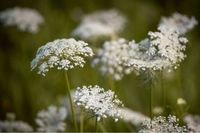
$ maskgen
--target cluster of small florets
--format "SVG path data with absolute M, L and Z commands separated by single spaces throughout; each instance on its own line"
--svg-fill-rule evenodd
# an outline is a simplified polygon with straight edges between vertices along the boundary
M 0 121 L 0 132 L 32 132 L 33 130 L 31 126 L 25 122 L 21 121 L 15 120 L 15 115 L 13 114 L 9 114 L 11 113 L 7 114 L 7 120 L 3 121 Z
M 171 69 L 172 67 L 176 69 L 179 64 L 186 56 L 184 52 L 186 48 L 185 44 L 187 43 L 187 39 L 185 37 L 181 37 L 177 32 L 166 27 L 159 27 L 157 32 L 149 32 L 149 39 L 146 39 L 137 44 L 135 43 L 136 42 L 128 44 L 130 45 L 130 56 L 129 60 L 127 64 L 132 67 L 138 71 L 147 69 L 154 70 Z
M 170 27 L 170 28 L 175 30 L 179 32 L 180 34 L 184 34 L 190 30 L 199 23 L 197 21 L 195 18 L 196 17 L 193 17 L 189 18 L 188 16 L 184 15 L 181 14 L 176 12 L 177 13 L 173 13 L 170 17 L 162 17 L 160 22 L 159 25 L 162 26 Z
M 96 86 L 88 86 L 78 87 L 75 92 L 74 98 L 74 102 L 75 102 L 77 106 L 82 107 L 96 116 L 98 121 L 103 118 L 111 117 L 115 119 L 115 121 L 119 121 L 118 120 L 121 116 L 121 111 L 118 107 L 123 106 L 122 102 L 118 99 L 114 92 L 110 90 L 106 91 L 103 90 L 105 89 L 98 87 L 100 86 L 94 85 Z
M 35 119 L 37 126 L 38 126 L 37 131 L 44 132 L 52 132 L 65 131 L 66 125 L 67 124 L 63 121 L 66 119 L 67 113 L 66 108 L 62 107 L 49 106 L 47 110 L 43 110 L 38 113 L 37 116 L 36 121 Z
M 92 37 L 107 36 L 111 36 L 114 34 L 118 33 L 124 28 L 126 20 L 124 16 L 116 10 L 109 10 L 107 11 L 100 11 L 89 14 L 83 17 L 81 24 L 74 30 L 72 34 L 79 37 L 83 39 L 91 39 Z
M 185 126 L 181 126 L 178 124 L 179 120 L 175 117 L 177 116 L 169 115 L 167 118 L 163 116 L 154 117 L 152 120 L 147 120 L 143 122 L 142 127 L 139 131 L 139 133 L 185 133 L 187 132 L 187 128 Z
M 99 68 L 102 74 L 108 74 L 112 75 L 113 79 L 118 80 L 119 80 L 125 75 L 123 74 L 127 74 L 131 73 L 132 69 L 131 67 L 126 67 L 124 64 L 125 61 L 128 60 L 129 56 L 129 50 L 128 43 L 125 39 L 121 38 L 114 41 L 107 41 L 103 44 L 103 48 L 101 49 L 97 52 L 97 56 L 93 61 L 93 66 L 99 65 L 97 66 L 101 67 Z
M 17 26 L 19 30 L 34 33 L 38 32 L 39 28 L 39 25 L 44 22 L 44 20 L 42 16 L 35 10 L 34 9 L 24 8 L 16 7 L 14 8 L 5 10 L 0 13 L 0 20 L 7 26 Z
M 127 108 L 121 108 L 122 120 L 126 121 L 124 122 L 129 122 L 134 125 L 138 127 L 138 126 L 142 125 L 140 124 L 142 123 L 146 120 L 150 120 L 150 118 L 139 112 L 137 112 Z
M 71 69 L 77 66 L 83 67 L 85 63 L 85 61 L 84 57 L 93 56 L 93 52 L 91 48 L 87 46 L 88 44 L 82 41 L 77 41 L 74 39 L 57 39 L 56 41 L 50 42 L 43 46 L 38 49 L 36 56 L 31 63 L 31 68 L 32 70 L 38 67 L 39 71 L 38 73 L 44 75 L 45 77 L 45 73 L 49 71 L 50 67 L 51 68 L 57 67 L 58 70 L 64 69 L 65 70 Z
M 191 115 L 189 114 L 185 116 L 184 119 L 185 123 L 186 123 L 190 133 L 196 133 L 200 132 L 200 116 L 196 115 Z

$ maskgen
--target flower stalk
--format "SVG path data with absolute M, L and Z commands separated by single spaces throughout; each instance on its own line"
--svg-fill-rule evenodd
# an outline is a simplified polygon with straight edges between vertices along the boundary
M 71 95 L 70 84 L 68 75 L 66 71 L 63 73 L 65 74 L 65 78 L 67 86 L 67 91 L 69 99 L 71 110 L 73 121 L 75 129 L 75 131 L 79 131 L 76 129 L 78 129 L 77 125 L 76 118 L 75 110 L 72 97 Z

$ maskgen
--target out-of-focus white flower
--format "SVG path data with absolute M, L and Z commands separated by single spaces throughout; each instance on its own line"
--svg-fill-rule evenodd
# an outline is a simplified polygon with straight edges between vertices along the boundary
M 9 133 L 14 132 L 32 132 L 33 130 L 33 128 L 28 124 L 26 122 L 15 120 L 15 115 L 13 114 L 6 114 L 8 115 L 6 116 L 11 118 L 6 118 L 9 120 L 1 121 L 0 122 L 0 132 L 11 132 Z
M 138 126 L 146 120 L 150 120 L 150 118 L 146 116 L 139 112 L 137 112 L 127 108 L 120 108 L 122 116 L 122 120 L 126 121 L 124 122 L 129 122 L 134 125 L 137 126 Z
M 97 65 L 101 68 L 99 68 L 102 74 L 108 74 L 112 75 L 113 79 L 117 80 L 121 80 L 121 78 L 125 75 L 123 74 L 127 74 L 131 73 L 132 69 L 131 67 L 127 67 L 124 65 L 125 59 L 126 61 L 129 57 L 129 48 L 128 43 L 125 39 L 121 38 L 114 41 L 107 41 L 103 44 L 103 48 L 98 50 L 96 58 L 93 61 L 92 65 L 95 66 Z
M 186 105 L 187 104 L 186 100 L 182 98 L 178 98 L 177 100 L 177 104 L 180 105 Z
M 186 122 L 188 129 L 189 127 L 189 133 L 196 133 L 200 132 L 200 116 L 198 115 L 193 115 L 189 114 L 185 116 L 184 118 L 185 124 Z
M 49 106 L 47 110 L 42 110 L 39 112 L 38 112 L 36 120 L 35 120 L 38 127 L 37 126 L 37 131 L 44 132 L 54 132 L 65 131 L 66 125 L 67 124 L 63 121 L 66 119 L 67 113 L 66 108 L 62 107 Z
M 163 26 L 170 27 L 170 28 L 175 30 L 179 32 L 180 34 L 184 34 L 190 30 L 199 23 L 197 21 L 195 18 L 195 17 L 188 18 L 190 17 L 181 14 L 176 12 L 174 13 L 169 17 L 162 17 L 160 22 L 159 25 L 159 26 Z
M 186 48 L 185 44 L 188 40 L 184 37 L 182 37 L 175 31 L 167 27 L 159 27 L 157 32 L 149 32 L 149 39 L 146 39 L 137 44 L 135 42 L 131 43 L 130 44 L 130 52 L 131 56 L 128 61 L 128 66 L 132 66 L 136 71 L 145 70 L 149 69 L 154 71 L 157 70 L 169 69 L 173 68 L 177 68 L 179 64 L 186 56 L 184 52 Z
M 77 36 L 83 39 L 89 39 L 93 37 L 104 36 L 113 36 L 111 35 L 116 34 L 119 32 L 124 28 L 126 22 L 126 18 L 120 13 L 116 10 L 112 9 L 114 10 L 102 11 L 98 11 L 91 14 L 85 15 L 82 20 L 80 25 L 74 30 L 72 34 L 75 36 Z
M 71 39 L 59 39 L 52 41 L 54 42 L 49 42 L 45 45 L 40 47 L 37 52 L 35 59 L 32 60 L 31 64 L 31 68 L 32 70 L 38 67 L 39 71 L 38 73 L 44 75 L 45 77 L 45 73 L 49 71 L 50 68 L 54 68 L 55 67 L 59 70 L 63 69 L 66 70 L 74 68 L 76 66 L 83 67 L 85 63 L 85 59 L 84 58 L 89 56 L 93 56 L 93 52 L 91 48 L 87 46 L 89 45 L 88 44 L 82 41 L 76 41 L 75 39 L 69 38 Z
M 169 115 L 167 118 L 163 116 L 154 117 L 152 120 L 148 120 L 144 121 L 140 130 L 139 129 L 139 133 L 185 133 L 187 132 L 187 128 L 184 126 L 180 126 L 178 122 L 180 121 L 175 117 L 177 116 Z
M 39 12 L 33 9 L 25 8 L 15 7 L 13 8 L 7 9 L 4 11 L 0 12 L 0 21 L 1 21 L 7 26 L 17 26 L 19 30 L 24 31 L 31 32 L 29 33 L 34 33 L 38 32 L 39 28 L 39 25 L 44 22 L 44 18 L 41 16 Z
M 104 118 L 111 117 L 115 119 L 115 121 L 119 121 L 118 120 L 121 116 L 121 111 L 118 107 L 123 106 L 122 102 L 118 99 L 114 92 L 110 90 L 106 91 L 103 90 L 105 89 L 98 87 L 100 86 L 94 85 L 96 86 L 89 86 L 77 87 L 74 97 L 74 101 L 78 107 L 79 106 L 82 107 L 87 110 L 92 112 L 97 118 L 98 122 L 101 118 Z

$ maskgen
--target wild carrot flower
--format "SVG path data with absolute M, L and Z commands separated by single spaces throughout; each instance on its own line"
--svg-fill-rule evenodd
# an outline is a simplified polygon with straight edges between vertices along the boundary
M 136 71 L 145 70 L 149 69 L 154 71 L 157 70 L 169 69 L 174 68 L 176 69 L 181 61 L 183 61 L 186 56 L 184 52 L 186 48 L 185 44 L 186 44 L 188 40 L 184 37 L 180 36 L 180 34 L 172 29 L 171 29 L 167 27 L 161 27 L 163 26 L 159 27 L 157 32 L 148 32 L 149 38 L 150 39 L 146 39 L 137 44 L 134 42 L 135 43 L 130 43 L 130 54 L 131 54 L 127 64 L 133 67 Z
M 111 117 L 115 119 L 115 121 L 119 121 L 118 120 L 121 116 L 121 111 L 118 107 L 123 106 L 122 102 L 118 99 L 114 92 L 110 90 L 106 91 L 102 88 L 98 87 L 100 86 L 94 85 L 96 86 L 89 86 L 77 87 L 74 97 L 74 102 L 75 102 L 77 106 L 81 107 L 89 111 L 96 116 L 98 121 L 103 118 Z
M 185 124 L 186 122 L 188 129 L 189 127 L 189 132 L 192 133 L 196 133 L 200 132 L 200 116 L 196 115 L 193 115 L 189 114 L 185 116 L 184 118 Z
M 124 122 L 129 122 L 134 125 L 137 126 L 138 126 L 146 120 L 149 120 L 150 118 L 146 116 L 139 112 L 134 111 L 128 108 L 120 108 L 122 116 L 122 120 L 126 121 Z
M 74 30 L 72 34 L 75 36 L 77 36 L 83 39 L 89 39 L 93 37 L 104 36 L 113 36 L 111 35 L 116 34 L 119 32 L 124 28 L 126 22 L 126 18 L 120 13 L 116 10 L 112 9 L 114 10 L 102 11 L 98 11 L 91 14 L 85 15 L 82 20 L 80 25 Z
M 89 45 L 88 44 L 82 41 L 76 41 L 75 39 L 69 38 L 71 39 L 59 39 L 52 41 L 54 42 L 49 42 L 45 45 L 40 47 L 37 52 L 35 59 L 32 60 L 31 64 L 31 68 L 33 71 L 37 66 L 39 70 L 38 73 L 43 75 L 44 77 L 47 71 L 48 72 L 50 68 L 56 68 L 59 70 L 63 69 L 66 70 L 74 68 L 76 66 L 83 67 L 85 63 L 85 59 L 84 58 L 89 56 L 93 56 L 93 52 L 91 48 L 87 46 Z
M 49 106 L 47 110 L 42 110 L 39 112 L 38 112 L 36 120 L 35 120 L 38 127 L 37 126 L 37 131 L 44 132 L 54 132 L 65 131 L 66 125 L 67 124 L 63 121 L 66 119 L 67 113 L 65 108 L 63 107 L 61 107 Z
M 163 26 L 170 27 L 170 28 L 175 30 L 179 32 L 180 34 L 184 34 L 190 30 L 199 23 L 197 21 L 195 18 L 195 17 L 188 18 L 190 17 L 181 14 L 176 12 L 174 13 L 169 17 L 162 17 L 160 22 L 159 25 L 159 26 Z
M 179 122 L 179 119 L 176 118 L 176 116 L 170 115 L 167 117 L 161 116 L 155 117 L 151 120 L 147 120 L 143 122 L 141 129 L 140 128 L 139 133 L 185 133 L 187 132 L 187 128 L 184 126 L 180 126 L 178 122 Z
M 34 33 L 38 32 L 39 28 L 39 25 L 44 22 L 44 18 L 41 16 L 39 12 L 33 9 L 25 8 L 15 7 L 13 8 L 7 9 L 4 11 L 0 12 L 0 21 L 1 21 L 7 26 L 17 26 L 19 30 Z
M 0 132 L 32 132 L 33 130 L 33 128 L 28 124 L 26 122 L 15 120 L 15 116 L 14 114 L 9 114 L 11 113 L 7 114 L 7 120 L 3 121 L 0 121 Z M 12 118 L 9 118 L 9 116 L 10 116 L 12 115 Z
M 103 44 L 103 48 L 98 50 L 96 58 L 93 60 L 92 65 L 95 66 L 99 66 L 99 68 L 102 74 L 110 74 L 113 78 L 113 79 L 117 80 L 121 80 L 121 78 L 125 75 L 123 74 L 127 74 L 131 73 L 132 69 L 131 67 L 126 67 L 124 64 L 124 63 L 129 57 L 129 52 L 128 41 L 122 38 L 121 38 L 114 41 L 107 41 Z

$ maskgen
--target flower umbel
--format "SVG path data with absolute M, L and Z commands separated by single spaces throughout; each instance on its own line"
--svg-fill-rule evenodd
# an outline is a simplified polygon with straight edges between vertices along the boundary
M 105 89 L 98 87 L 100 86 L 94 85 L 96 86 L 89 86 L 77 87 L 74 97 L 74 101 L 76 104 L 76 105 L 84 108 L 87 110 L 92 112 L 96 116 L 97 116 L 98 121 L 102 118 L 107 118 L 108 116 L 114 118 L 116 122 L 121 116 L 121 111 L 118 107 L 123 106 L 122 102 L 118 99 L 114 92 L 110 90 L 106 91 L 103 90 Z
M 0 121 L 0 132 L 32 132 L 33 130 L 33 128 L 28 124 L 26 122 L 20 121 L 15 120 L 15 115 L 13 114 L 9 114 L 11 113 L 7 114 L 7 118 L 8 119 L 4 121 Z M 8 118 L 10 116 L 12 116 L 12 118 Z
M 96 58 L 93 61 L 93 66 L 97 65 L 101 68 L 99 68 L 102 74 L 110 74 L 113 78 L 113 79 L 117 80 L 121 80 L 124 75 L 124 74 L 128 74 L 131 73 L 132 69 L 131 67 L 128 67 L 124 65 L 125 59 L 126 61 L 129 57 L 129 48 L 128 43 L 125 39 L 121 38 L 114 41 L 107 41 L 103 44 L 103 48 L 98 50 Z
M 169 69 L 174 68 L 176 69 L 179 65 L 180 62 L 183 61 L 186 56 L 184 52 L 186 48 L 185 44 L 186 44 L 188 40 L 184 37 L 181 37 L 179 33 L 176 31 L 167 27 L 159 27 L 157 32 L 149 32 L 149 39 L 146 39 L 137 44 L 134 42 L 135 43 L 130 43 L 130 54 L 131 54 L 127 64 L 133 67 L 137 71 L 149 69 L 154 71 L 157 70 Z
M 192 133 L 196 133 L 200 132 L 200 116 L 196 115 L 187 114 L 184 118 L 184 120 L 186 123 L 189 129 L 189 132 Z
M 6 9 L 6 10 L 1 12 L 0 15 L 0 20 L 5 24 L 3 25 L 10 26 L 17 26 L 19 30 L 34 33 L 38 32 L 39 28 L 39 25 L 44 22 L 44 18 L 41 16 L 39 12 L 33 9 L 26 8 L 14 7 L 16 8 Z
M 44 132 L 52 132 L 65 131 L 66 125 L 67 124 L 63 121 L 66 119 L 67 113 L 65 108 L 63 107 L 58 107 L 60 108 L 53 106 L 49 106 L 47 110 L 43 110 L 38 113 L 37 116 L 36 121 L 35 119 L 37 126 L 38 126 L 37 131 Z
M 48 43 L 45 45 L 40 47 L 37 52 L 35 59 L 32 60 L 31 64 L 31 68 L 33 71 L 37 66 L 39 70 L 38 73 L 44 75 L 45 77 L 45 73 L 49 71 L 50 68 L 54 68 L 55 67 L 59 70 L 63 69 L 66 70 L 74 68 L 76 66 L 83 67 L 85 63 L 85 59 L 84 58 L 89 56 L 93 56 L 93 52 L 91 48 L 87 46 L 89 45 L 88 44 L 82 41 L 75 41 L 77 40 L 70 38 L 72 39 L 58 39 Z
M 160 22 L 159 25 L 160 26 L 165 26 L 177 31 L 181 34 L 184 34 L 190 30 L 199 23 L 197 21 L 195 18 L 195 17 L 188 18 L 190 17 L 181 14 L 176 12 L 174 13 L 169 17 L 162 17 Z
M 187 132 L 187 128 L 184 126 L 180 126 L 178 123 L 179 121 L 180 120 L 175 117 L 177 116 L 170 115 L 167 117 L 161 116 L 155 117 L 151 120 L 147 120 L 143 122 L 142 127 L 139 131 L 139 133 L 185 133 Z
M 126 19 L 123 15 L 116 10 L 112 9 L 114 10 L 102 11 L 95 12 L 91 14 L 89 14 L 84 16 L 80 25 L 74 30 L 72 34 L 79 37 L 83 39 L 90 39 L 91 37 L 106 36 L 111 36 L 119 32 L 123 29 L 125 25 Z

